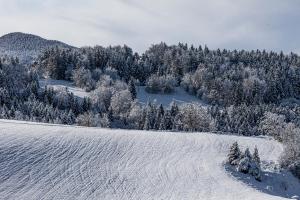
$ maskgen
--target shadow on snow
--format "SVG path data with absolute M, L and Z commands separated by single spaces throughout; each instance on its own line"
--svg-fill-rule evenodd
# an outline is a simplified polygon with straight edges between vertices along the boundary
M 260 191 L 272 195 L 287 198 L 296 199 L 300 200 L 300 193 L 299 180 L 293 176 L 290 172 L 278 170 L 275 166 L 273 169 L 270 169 L 270 164 L 266 163 L 262 163 L 262 181 L 260 182 L 256 180 L 253 176 L 249 174 L 245 174 L 237 171 L 235 167 L 227 164 L 225 165 L 225 169 L 231 176 L 253 188 Z

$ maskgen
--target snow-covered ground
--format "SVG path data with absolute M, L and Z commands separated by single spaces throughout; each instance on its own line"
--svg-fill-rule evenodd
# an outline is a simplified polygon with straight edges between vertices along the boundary
M 276 162 L 282 150 L 282 146 L 277 142 L 264 138 L 256 138 L 220 135 L 205 133 L 187 133 L 151 132 L 78 127 L 0 120 L 0 199 L 105 199 L 109 200 L 118 199 L 176 199 L 180 200 L 219 199 L 227 200 L 242 199 L 281 199 L 295 195 L 299 195 L 300 191 L 299 181 L 287 174 L 281 178 L 286 181 L 287 191 L 279 190 L 272 194 L 272 187 L 282 183 L 275 179 L 266 176 L 259 187 L 254 187 L 259 183 L 254 182 L 251 178 L 229 173 L 224 164 L 229 147 L 234 141 L 238 141 L 242 148 L 250 147 L 252 151 L 256 144 L 261 154 L 261 159 L 265 162 Z
M 176 87 L 174 92 L 170 94 L 155 94 L 147 93 L 144 86 L 139 86 L 141 87 L 137 87 L 137 98 L 142 104 L 146 104 L 147 102 L 151 102 L 156 101 L 157 104 L 162 104 L 165 106 L 169 106 L 173 101 L 178 104 L 187 103 L 197 103 L 203 105 L 205 105 L 201 100 L 194 96 L 189 94 L 181 88 L 180 87 Z
M 163 106 L 169 106 L 173 101 L 180 105 L 180 104 L 185 103 L 196 103 L 202 105 L 206 105 L 201 100 L 194 96 L 189 94 L 181 88 L 179 87 L 175 88 L 175 92 L 174 92 L 170 94 L 155 94 L 147 93 L 144 86 L 140 86 L 138 87 L 137 88 L 137 98 L 140 103 L 144 105 L 148 103 L 149 102 L 155 102 L 158 104 L 163 104 Z M 46 87 L 44 86 L 52 87 L 56 90 L 60 89 L 64 89 L 66 88 L 76 96 L 80 97 L 81 98 L 88 97 L 90 93 L 85 91 L 81 88 L 74 86 L 73 82 L 60 80 L 46 79 L 42 79 L 39 81 L 41 87 Z
M 42 87 L 42 88 L 46 86 L 48 87 L 52 87 L 55 89 L 53 90 L 58 90 L 68 88 L 68 90 L 74 94 L 76 96 L 82 98 L 90 96 L 88 95 L 90 94 L 83 89 L 75 86 L 72 82 L 68 81 L 60 80 L 46 79 L 42 79 L 40 80 L 39 81 L 40 87 Z

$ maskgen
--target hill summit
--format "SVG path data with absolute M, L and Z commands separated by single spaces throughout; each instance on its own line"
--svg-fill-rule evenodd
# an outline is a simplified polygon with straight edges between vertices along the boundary
M 71 46 L 59 41 L 53 40 L 48 40 L 41 37 L 35 35 L 18 32 L 13 32 L 15 33 L 10 33 L 2 36 L 1 38 L 0 36 L 0 55 L 5 55 L 10 56 L 19 57 L 20 61 L 25 62 L 31 61 L 31 60 L 35 58 L 44 50 L 48 48 L 57 47 L 55 46 L 62 48 L 75 48 Z

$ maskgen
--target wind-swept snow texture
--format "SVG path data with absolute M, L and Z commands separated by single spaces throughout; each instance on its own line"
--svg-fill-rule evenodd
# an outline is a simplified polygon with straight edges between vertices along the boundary
M 223 163 L 226 157 L 229 147 L 234 141 L 238 141 L 242 148 L 249 146 L 252 151 L 256 144 L 261 154 L 261 159 L 265 161 L 276 161 L 282 151 L 282 146 L 275 141 L 261 138 L 253 138 L 219 135 L 204 133 L 181 133 L 151 132 L 75 127 L 0 120 L 0 199 L 87 199 L 91 200 L 96 199 L 112 200 L 117 199 L 175 199 L 181 200 L 220 199 L 224 200 L 245 199 L 280 199 L 284 197 L 271 195 L 257 190 L 234 177 L 226 171 Z

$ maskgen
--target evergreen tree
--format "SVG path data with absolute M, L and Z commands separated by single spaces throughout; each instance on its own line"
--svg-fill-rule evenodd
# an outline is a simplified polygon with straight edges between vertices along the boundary
M 179 110 L 179 109 L 176 103 L 174 101 L 171 103 L 171 107 L 170 112 L 171 117 L 174 117 L 178 114 Z
M 164 125 L 163 125 L 165 128 L 165 130 L 172 130 L 173 126 L 173 121 L 174 121 L 170 113 L 170 111 L 169 111 L 165 113 L 164 118 L 164 122 L 163 120 Z
M 154 127 L 157 131 L 159 129 L 160 125 L 161 122 L 164 115 L 164 109 L 161 103 L 159 107 L 157 110 L 156 116 L 155 119 Z
M 83 112 L 85 112 L 89 111 L 90 107 L 91 107 L 91 103 L 89 98 L 85 97 L 84 97 L 82 105 Z
M 242 158 L 248 157 L 251 161 L 252 157 L 252 156 L 249 149 L 250 148 L 246 148 L 246 149 L 243 155 L 242 154 Z
M 242 159 L 239 161 L 237 169 L 238 171 L 247 174 L 245 173 L 249 173 L 249 171 L 251 168 L 251 163 L 252 159 L 251 154 L 249 148 L 247 148 L 242 156 Z
M 2 111 L 0 117 L 3 119 L 9 119 L 9 110 L 5 104 L 2 106 Z
M 166 124 L 167 122 L 166 117 L 167 116 L 163 115 L 160 121 L 159 128 L 159 130 L 167 130 Z
M 110 126 L 113 121 L 113 111 L 111 107 L 110 106 L 107 114 L 107 117 L 108 119 Z
M 131 94 L 133 100 L 136 99 L 137 95 L 137 93 L 134 81 L 131 79 L 128 86 L 130 88 L 128 88 Z
M 75 123 L 75 116 L 72 110 L 69 110 L 67 117 L 67 124 L 71 125 Z
M 147 112 L 146 116 L 143 128 L 143 130 L 150 130 L 151 128 L 150 121 L 148 113 Z
M 230 148 L 230 150 L 228 156 L 228 160 L 229 164 L 233 165 L 237 165 L 239 161 L 241 154 L 239 147 L 238 142 L 234 142 Z
M 257 164 L 255 165 L 260 166 L 260 159 L 257 147 L 255 147 L 253 155 L 253 161 Z

